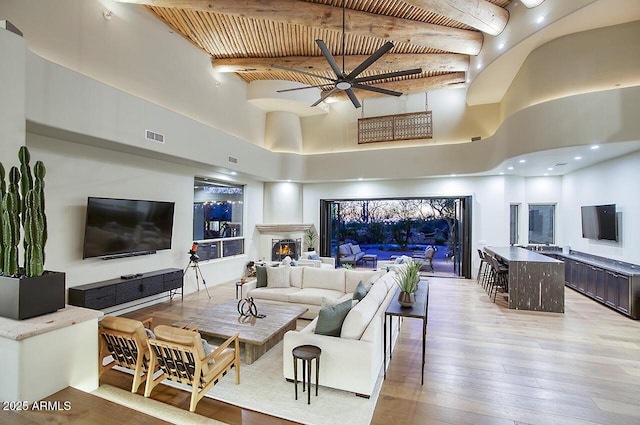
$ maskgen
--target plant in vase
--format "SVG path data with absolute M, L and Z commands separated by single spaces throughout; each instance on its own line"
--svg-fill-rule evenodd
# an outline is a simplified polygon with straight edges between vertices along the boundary
M 421 261 L 414 261 L 407 261 L 404 266 L 397 269 L 394 279 L 400 290 L 398 301 L 401 306 L 405 307 L 409 307 L 415 303 L 415 294 L 417 291 L 420 278 L 420 271 L 423 264 Z
M 308 251 L 313 251 L 315 246 L 315 242 L 317 238 L 317 234 L 314 229 L 311 227 L 306 230 L 305 229 L 304 236 L 305 242 Z
M 29 150 L 24 145 L 19 151 L 20 170 L 15 166 L 11 167 L 8 174 L 8 186 L 5 181 L 5 167 L 0 163 L 0 237 L 0 316 L 19 320 L 52 312 L 64 307 L 64 296 L 65 284 L 64 273 L 44 271 L 44 250 L 47 237 L 47 227 L 44 206 L 44 178 L 47 170 L 41 160 L 35 163 L 32 176 Z M 21 238 L 23 242 L 24 267 L 19 266 L 19 248 Z

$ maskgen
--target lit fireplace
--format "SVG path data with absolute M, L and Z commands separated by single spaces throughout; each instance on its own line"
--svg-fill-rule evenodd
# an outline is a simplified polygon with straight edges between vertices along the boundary
M 272 261 L 280 261 L 288 256 L 293 259 L 297 259 L 301 252 L 301 239 L 272 239 Z

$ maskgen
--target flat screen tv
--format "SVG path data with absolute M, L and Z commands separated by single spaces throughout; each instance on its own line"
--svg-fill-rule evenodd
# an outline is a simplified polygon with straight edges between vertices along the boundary
M 586 206 L 581 206 L 581 212 L 582 234 L 584 238 L 591 239 L 617 241 L 616 208 L 616 204 L 606 204 L 608 205 Z
M 83 258 L 114 258 L 155 253 L 157 250 L 171 249 L 172 234 L 175 203 L 169 202 L 89 197 L 87 202 L 86 219 L 83 250 Z

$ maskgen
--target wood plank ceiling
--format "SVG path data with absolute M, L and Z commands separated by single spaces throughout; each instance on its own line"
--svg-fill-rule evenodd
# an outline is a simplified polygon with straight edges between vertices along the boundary
M 332 78 L 336 78 L 314 40 L 319 39 L 324 41 L 340 66 L 348 73 L 387 41 L 393 41 L 395 47 L 360 75 L 365 76 L 420 67 L 423 73 L 370 84 L 405 93 L 421 93 L 440 88 L 457 87 L 464 83 L 470 57 L 480 51 L 484 36 L 498 35 L 507 24 L 509 12 L 505 9 L 510 0 L 228 0 L 118 0 L 124 2 L 141 4 L 165 24 L 211 57 L 212 65 L 217 72 L 234 72 L 247 82 L 258 80 L 288 80 L 310 85 L 328 84 L 320 89 L 327 90 L 334 86 L 331 82 L 311 76 L 272 68 L 273 64 L 302 70 Z M 373 92 L 355 89 L 357 98 L 381 96 Z M 345 8 L 345 34 L 343 43 L 343 1 Z

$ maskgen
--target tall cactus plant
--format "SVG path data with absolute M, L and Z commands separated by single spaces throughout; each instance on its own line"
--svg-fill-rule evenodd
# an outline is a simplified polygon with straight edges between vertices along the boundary
M 3 238 L 2 242 L 3 246 L 3 271 L 5 275 L 10 276 L 18 274 L 18 247 L 20 240 L 20 221 L 19 217 L 20 207 L 20 198 L 18 190 L 18 185 L 20 178 L 20 173 L 17 167 L 11 167 L 9 174 L 9 183 L 7 192 L 3 200 Z
M 3 257 L 4 259 L 3 252 L 4 252 L 3 245 L 4 247 L 3 240 L 3 210 L 4 212 L 3 202 L 6 192 L 5 171 L 4 167 L 2 163 L 0 163 L 0 272 L 4 271 L 3 262 Z
M 4 276 L 14 276 L 24 274 L 28 276 L 37 276 L 43 274 L 45 257 L 44 249 L 47 238 L 47 227 L 44 206 L 44 178 L 47 170 L 41 160 L 35 163 L 32 176 L 30 164 L 30 153 L 26 146 L 22 146 L 19 151 L 20 170 L 16 167 L 11 167 L 8 176 L 8 186 L 5 182 L 5 168 L 0 164 L 0 270 Z M 21 237 L 21 224 L 24 229 L 24 271 L 18 266 L 18 248 Z

